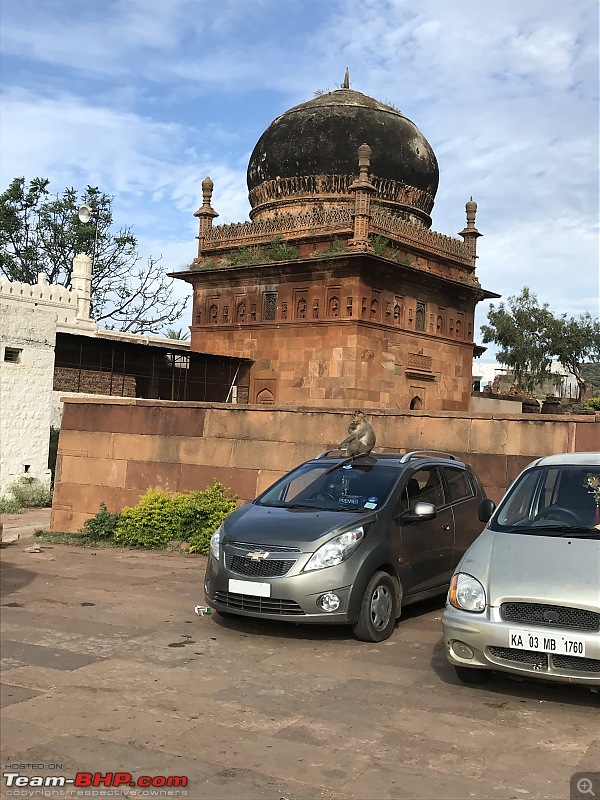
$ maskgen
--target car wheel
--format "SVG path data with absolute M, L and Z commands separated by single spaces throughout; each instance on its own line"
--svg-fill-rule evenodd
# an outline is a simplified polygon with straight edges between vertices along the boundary
M 476 684 L 484 683 L 490 680 L 492 676 L 492 671 L 485 669 L 455 666 L 456 675 L 462 682 Z
M 379 642 L 389 638 L 394 628 L 397 612 L 397 595 L 396 586 L 393 579 L 386 572 L 377 572 L 368 583 L 362 600 L 358 619 L 353 628 L 354 635 L 361 641 L 374 642 Z

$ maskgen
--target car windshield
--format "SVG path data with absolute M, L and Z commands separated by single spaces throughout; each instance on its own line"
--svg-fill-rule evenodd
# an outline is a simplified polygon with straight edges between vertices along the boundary
M 492 529 L 522 534 L 595 537 L 600 535 L 600 466 L 547 466 L 528 470 L 518 479 L 501 504 L 491 523 Z
M 375 510 L 381 507 L 388 497 L 400 474 L 398 469 L 378 463 L 373 464 L 357 463 L 345 464 L 318 461 L 306 463 L 290 473 L 257 498 L 255 503 L 262 506 L 318 509 L 322 510 L 363 512 Z

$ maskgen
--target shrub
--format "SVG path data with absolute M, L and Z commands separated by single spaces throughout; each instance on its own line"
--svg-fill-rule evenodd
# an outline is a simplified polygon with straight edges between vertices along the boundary
M 23 475 L 18 480 L 7 487 L 7 496 L 0 500 L 3 509 L 7 506 L 14 510 L 9 511 L 3 510 L 1 513 L 20 513 L 23 508 L 38 508 L 51 506 L 52 502 L 52 491 L 33 476 Z M 8 496 L 12 494 L 12 498 Z
M 18 514 L 22 513 L 23 509 L 19 502 L 13 497 L 4 497 L 0 499 L 0 513 L 5 514 Z
M 299 248 L 287 242 L 283 241 L 281 236 L 278 236 L 270 241 L 270 259 L 276 261 L 295 260 L 299 258 Z
M 390 248 L 390 241 L 386 236 L 375 235 L 372 239 L 373 250 L 375 254 L 381 256 L 385 256 Z
M 181 539 L 190 543 L 190 552 L 197 552 L 208 556 L 211 536 L 223 521 L 236 507 L 236 498 L 224 487 L 220 483 L 216 482 L 203 491 L 192 492 L 182 497 Z
M 135 507 L 122 509 L 114 533 L 115 542 L 130 546 L 154 549 L 165 547 L 170 541 L 177 540 L 190 542 L 190 552 L 208 553 L 211 536 L 228 514 L 236 508 L 236 500 L 220 483 L 216 482 L 205 490 L 175 494 L 162 490 L 150 490 L 143 496 Z
M 120 518 L 120 514 L 109 512 L 105 504 L 102 502 L 98 513 L 93 517 L 85 521 L 79 533 L 88 540 L 96 542 L 99 541 L 114 541 L 116 528 Z
M 590 408 L 597 411 L 600 411 L 600 397 L 593 397 L 588 400 L 587 405 Z

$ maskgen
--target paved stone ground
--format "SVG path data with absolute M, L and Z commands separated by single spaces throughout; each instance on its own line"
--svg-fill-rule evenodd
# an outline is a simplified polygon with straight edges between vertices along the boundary
M 43 545 L 40 553 L 29 552 L 31 527 L 40 527 L 40 517 L 11 524 L 13 543 L 2 545 L 2 765 L 43 764 L 46 774 L 129 771 L 132 775 L 187 775 L 189 800 L 314 800 L 387 800 L 391 798 L 567 800 L 572 773 L 599 768 L 600 750 L 598 696 L 583 688 L 523 683 L 500 677 L 482 687 L 460 685 L 444 656 L 440 629 L 441 601 L 409 610 L 389 640 L 379 646 L 357 642 L 347 629 L 222 620 L 218 615 L 196 618 L 205 559 L 199 556 Z M 21 774 L 35 774 L 40 769 L 20 769 Z

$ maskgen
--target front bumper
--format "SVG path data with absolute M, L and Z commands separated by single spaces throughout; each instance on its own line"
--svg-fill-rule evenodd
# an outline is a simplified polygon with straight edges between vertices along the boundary
M 350 598 L 352 585 L 345 562 L 337 566 L 309 572 L 274 578 L 258 578 L 256 582 L 270 584 L 270 596 L 266 597 L 230 591 L 229 579 L 250 580 L 238 574 L 230 572 L 211 555 L 207 564 L 204 582 L 204 593 L 207 603 L 216 610 L 258 618 L 288 621 L 298 623 L 322 623 L 348 624 L 357 621 L 350 612 Z M 336 593 L 341 603 L 336 611 L 326 612 L 316 603 L 320 596 L 329 592 Z
M 447 605 L 441 617 L 448 660 L 455 666 L 491 669 L 525 677 L 540 678 L 556 682 L 580 684 L 591 686 L 600 686 L 600 637 L 598 632 L 585 632 L 539 626 L 540 633 L 572 635 L 585 639 L 585 657 L 561 655 L 534 651 L 513 649 L 509 648 L 509 629 L 532 630 L 531 624 L 522 624 L 501 620 L 498 608 L 489 608 L 482 614 L 469 613 Z M 465 645 L 473 653 L 472 657 L 466 657 Z

